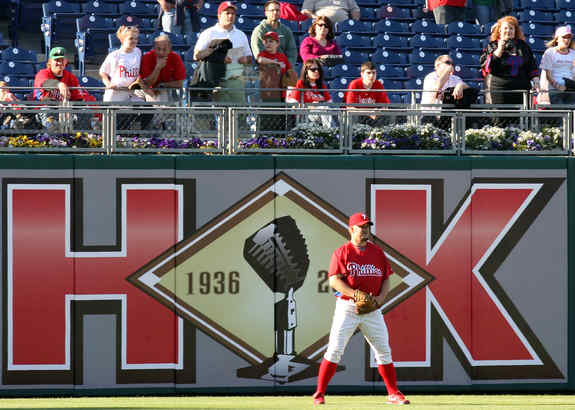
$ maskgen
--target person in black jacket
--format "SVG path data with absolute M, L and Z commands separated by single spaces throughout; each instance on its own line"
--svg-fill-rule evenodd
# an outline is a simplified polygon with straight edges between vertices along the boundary
M 519 90 L 528 91 L 532 89 L 539 90 L 539 70 L 534 56 L 523 34 L 516 18 L 511 16 L 506 16 L 499 19 L 492 29 L 490 42 L 483 52 L 480 60 L 485 83 L 485 88 L 488 92 L 486 96 L 486 102 L 490 104 L 523 104 L 523 92 L 508 92 L 512 90 Z

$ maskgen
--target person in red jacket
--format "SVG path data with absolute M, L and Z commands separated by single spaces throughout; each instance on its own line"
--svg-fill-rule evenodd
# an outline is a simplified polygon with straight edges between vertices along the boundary
M 466 0 L 427 0 L 422 12 L 426 13 L 429 11 L 433 12 L 436 24 L 448 24 L 455 21 L 465 21 L 465 14 Z
M 390 102 L 383 85 L 377 78 L 376 66 L 372 62 L 368 61 L 361 64 L 361 77 L 353 80 L 349 85 L 345 97 L 346 104 L 350 104 L 349 109 L 364 109 L 383 108 L 381 104 L 389 104 Z M 375 126 L 383 125 L 384 117 L 379 117 L 375 115 L 367 116 L 355 116 L 360 123 Z

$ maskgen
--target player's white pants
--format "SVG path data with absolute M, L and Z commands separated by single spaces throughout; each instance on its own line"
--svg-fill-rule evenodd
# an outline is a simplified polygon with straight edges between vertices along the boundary
M 329 340 L 329 344 L 326 352 L 324 358 L 329 361 L 335 363 L 339 363 L 348 342 L 358 327 L 375 353 L 375 356 L 377 364 L 387 364 L 392 362 L 391 349 L 389 345 L 389 341 L 388 330 L 381 311 L 377 310 L 367 314 L 359 315 L 355 313 L 355 305 L 353 300 L 344 300 L 338 297 L 337 299 Z

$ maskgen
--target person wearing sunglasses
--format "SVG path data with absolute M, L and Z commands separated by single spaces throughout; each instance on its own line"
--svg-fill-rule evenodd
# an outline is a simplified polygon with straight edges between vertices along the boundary
M 316 19 L 321 16 L 328 17 L 332 22 L 337 23 L 342 22 L 349 19 L 358 20 L 360 19 L 360 9 L 355 0 L 304 0 L 302 7 L 301 13 L 310 17 L 311 18 Z
M 570 26 L 562 26 L 557 28 L 553 39 L 547 43 L 547 48 L 542 58 L 540 66 L 541 70 L 541 89 L 549 91 L 548 101 L 545 101 L 542 95 L 538 95 L 538 102 L 543 103 L 548 102 L 554 104 L 575 104 L 575 92 L 568 80 L 574 81 L 575 67 L 575 44 Z
M 330 58 L 343 58 L 341 50 L 334 40 L 335 36 L 332 21 L 327 17 L 321 16 L 316 18 L 308 30 L 309 36 L 304 39 L 300 46 L 300 56 L 304 62 L 310 59 L 319 59 L 323 62 Z
M 425 76 L 421 101 L 421 105 L 441 104 L 443 99 L 444 91 L 448 88 L 453 88 L 452 96 L 456 99 L 461 99 L 463 96 L 463 90 L 469 86 L 458 76 L 454 74 L 454 65 L 450 56 L 446 54 L 436 58 L 434 66 L 435 70 Z

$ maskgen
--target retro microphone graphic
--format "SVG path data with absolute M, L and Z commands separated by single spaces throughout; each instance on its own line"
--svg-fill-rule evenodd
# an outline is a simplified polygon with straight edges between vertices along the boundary
M 261 228 L 252 235 L 246 239 L 244 246 L 244 258 L 269 288 L 274 292 L 284 293 L 284 298 L 274 304 L 275 355 L 258 366 L 238 370 L 238 376 L 244 377 L 268 379 L 283 383 L 299 379 L 296 375 L 301 372 L 317 366 L 316 363 L 297 355 L 295 351 L 295 329 L 297 325 L 296 303 L 294 295 L 295 291 L 303 285 L 309 266 L 309 258 L 305 240 L 292 216 L 283 216 L 274 220 Z

